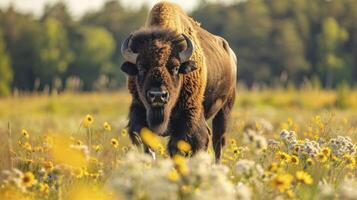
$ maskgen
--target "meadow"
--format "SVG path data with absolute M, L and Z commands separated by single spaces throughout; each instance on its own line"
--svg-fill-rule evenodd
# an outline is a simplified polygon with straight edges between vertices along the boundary
M 11 97 L 0 99 L 0 170 L 0 199 L 62 199 L 66 200 L 79 199 L 210 199 L 278 199 L 357 199 L 356 159 L 357 125 L 357 91 L 344 88 L 338 90 L 302 89 L 283 89 L 247 90 L 240 87 L 230 124 L 221 164 L 214 164 L 211 146 L 207 153 L 203 152 L 191 158 L 190 145 L 182 140 L 178 144 L 181 154 L 170 158 L 165 150 L 166 138 L 159 138 L 148 129 L 143 129 L 139 134 L 143 143 L 155 150 L 157 157 L 156 161 L 131 144 L 126 127 L 130 97 L 127 91 L 76 94 L 69 92 L 49 95 L 43 94 L 15 94 Z

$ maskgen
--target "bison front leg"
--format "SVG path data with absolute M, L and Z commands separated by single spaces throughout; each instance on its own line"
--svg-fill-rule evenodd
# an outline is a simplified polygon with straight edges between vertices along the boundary
M 129 118 L 128 128 L 129 130 L 129 135 L 131 140 L 134 145 L 139 146 L 142 144 L 139 133 L 140 133 L 140 131 L 143 127 L 147 126 L 146 119 L 146 114 L 145 116 L 146 111 L 144 106 L 138 103 L 133 101 L 130 107 Z
M 183 116 L 173 122 L 173 127 L 171 127 L 171 136 L 168 145 L 168 150 L 171 157 L 182 152 L 178 148 L 177 143 L 181 140 L 188 142 L 191 146 L 192 153 L 194 154 L 199 151 L 202 150 L 206 151 L 208 147 L 210 131 L 208 126 L 202 113 L 202 116 L 195 122 L 186 117 Z
M 146 111 L 145 107 L 141 104 L 137 102 L 133 101 L 130 107 L 129 120 L 128 129 L 129 127 L 129 135 L 132 142 L 136 147 L 141 148 L 141 145 L 143 145 L 144 152 L 149 154 L 155 159 L 156 157 L 154 152 L 150 148 L 143 144 L 139 135 L 142 128 L 147 127 L 146 116 Z

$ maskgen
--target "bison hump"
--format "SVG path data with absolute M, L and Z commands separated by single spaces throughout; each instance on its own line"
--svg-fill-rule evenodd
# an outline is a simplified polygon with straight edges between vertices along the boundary
M 180 33 L 182 33 L 187 32 L 186 28 L 193 28 L 190 26 L 199 26 L 199 24 L 190 17 L 184 12 L 180 6 L 174 3 L 164 1 L 156 4 L 154 6 L 151 10 L 147 19 L 146 24 L 145 26 L 148 27 L 157 26 L 165 28 L 169 28 L 175 30 Z

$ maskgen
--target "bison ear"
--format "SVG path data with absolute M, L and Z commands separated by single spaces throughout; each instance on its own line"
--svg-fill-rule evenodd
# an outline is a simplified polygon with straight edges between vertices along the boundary
M 197 69 L 196 64 L 196 62 L 194 61 L 189 61 L 182 63 L 179 70 L 179 73 L 183 74 L 187 74 Z
M 121 70 L 126 73 L 126 74 L 130 76 L 134 76 L 138 74 L 138 70 L 135 64 L 133 64 L 129 62 L 124 62 L 121 67 Z

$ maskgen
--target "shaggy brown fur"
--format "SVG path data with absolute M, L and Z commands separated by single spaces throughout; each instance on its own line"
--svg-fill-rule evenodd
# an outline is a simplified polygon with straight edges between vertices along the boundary
M 128 86 L 133 98 L 129 115 L 129 131 L 132 139 L 135 144 L 139 143 L 134 133 L 139 131 L 146 126 L 162 135 L 171 136 L 168 145 L 168 149 L 171 155 L 178 153 L 176 142 L 183 139 L 191 144 L 193 152 L 207 149 L 209 140 L 210 130 L 206 123 L 206 119 L 213 117 L 213 144 L 217 161 L 220 159 L 222 148 L 225 142 L 225 134 L 228 120 L 235 98 L 237 65 L 236 57 L 225 40 L 202 29 L 199 24 L 185 14 L 176 4 L 162 2 L 155 5 L 149 15 L 144 29 L 134 32 L 130 46 L 134 52 L 139 54 L 136 65 L 125 62 L 121 68 L 129 75 Z M 164 87 L 170 92 L 170 99 L 161 114 L 152 109 L 146 100 L 145 91 L 153 87 Z M 195 45 L 194 52 L 189 62 L 181 63 L 178 57 L 178 53 L 186 48 L 186 44 L 180 33 L 187 35 Z M 186 70 L 177 75 L 172 71 L 178 68 Z

